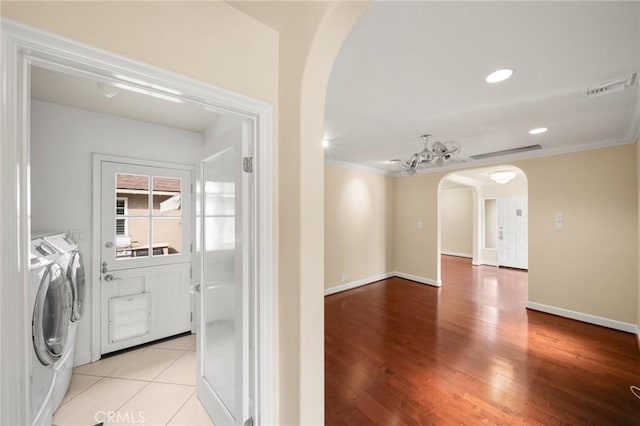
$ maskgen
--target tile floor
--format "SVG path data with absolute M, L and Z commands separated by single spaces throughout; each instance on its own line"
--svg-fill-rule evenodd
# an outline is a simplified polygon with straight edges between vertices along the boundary
M 60 426 L 82 425 L 87 426 L 101 423 L 123 425 L 186 425 L 190 426 L 213 425 L 195 394 L 196 370 L 195 335 L 188 335 L 147 346 L 100 360 L 94 363 L 83 365 L 74 369 L 71 384 L 63 402 L 54 415 L 53 425 Z

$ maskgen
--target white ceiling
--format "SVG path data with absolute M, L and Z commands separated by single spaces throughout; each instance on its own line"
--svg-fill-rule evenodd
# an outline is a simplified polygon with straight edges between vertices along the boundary
M 218 115 L 197 105 L 188 103 L 176 103 L 123 89 L 119 90 L 117 95 L 108 99 L 99 88 L 96 80 L 69 75 L 34 66 L 31 70 L 31 95 L 32 99 L 128 118 L 135 120 L 203 133 L 216 119 Z
M 584 93 L 585 89 L 605 80 L 640 71 L 640 2 L 376 2 L 358 23 L 341 50 L 332 73 L 327 94 L 325 136 L 332 143 L 326 154 L 328 160 L 347 162 L 397 172 L 397 165 L 387 163 L 391 158 L 405 159 L 422 148 L 420 134 L 431 133 L 433 140 L 456 140 L 462 145 L 461 158 L 467 161 L 466 166 L 481 163 L 467 158 L 472 155 L 542 143 L 544 148 L 536 156 L 636 141 L 640 119 L 639 88 L 637 83 L 623 91 L 589 99 Z M 501 83 L 487 84 L 484 77 L 503 66 L 516 69 L 513 77 Z M 547 126 L 549 132 L 539 135 L 528 135 L 528 129 Z M 505 161 L 515 157 L 502 157 L 492 161 Z

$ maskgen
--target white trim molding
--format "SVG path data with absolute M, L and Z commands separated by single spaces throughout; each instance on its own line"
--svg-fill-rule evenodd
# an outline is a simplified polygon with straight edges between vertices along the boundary
M 605 327 L 638 335 L 639 330 L 637 325 L 597 316 L 544 304 L 528 301 L 525 308 L 563 317 L 588 323 Z
M 0 175 L 2 183 L 0 194 L 0 251 L 4 254 L 0 261 L 0 385 L 0 424 L 30 424 L 30 325 L 27 291 L 29 282 L 28 257 L 30 235 L 28 203 L 29 189 L 28 177 L 30 140 L 29 93 L 30 65 L 36 65 L 74 75 L 106 82 L 119 82 L 155 93 L 169 95 L 214 111 L 237 114 L 252 121 L 255 129 L 257 198 L 257 286 L 256 339 L 258 374 L 255 407 L 257 424 L 275 424 L 278 382 L 277 365 L 276 326 L 277 284 L 274 279 L 273 208 L 273 106 L 265 102 L 121 56 L 66 38 L 0 17 L 1 28 L 0 71 L 1 94 L 0 99 Z M 92 336 L 92 358 L 96 357 L 95 340 Z
M 487 266 L 496 267 L 500 266 L 496 263 L 498 262 L 485 261 L 482 261 L 478 262 L 472 262 L 472 265 L 475 266 Z
M 353 289 L 380 281 L 389 278 L 396 277 L 405 279 L 427 285 L 438 287 L 442 287 L 442 282 L 427 278 L 404 273 L 395 271 L 373 276 L 363 279 L 327 288 L 323 291 L 325 296 Z
M 473 258 L 473 255 L 468 253 L 462 253 L 450 251 L 446 251 L 442 250 L 441 253 L 441 255 L 453 256 L 458 257 L 469 258 Z
M 325 296 L 352 289 L 373 283 L 382 280 L 390 278 L 395 276 L 393 272 L 382 274 L 355 281 L 350 282 L 343 284 L 334 286 L 329 288 L 325 288 L 324 293 Z
M 442 287 L 442 280 L 435 280 L 430 278 L 422 277 L 402 272 L 395 271 L 393 274 L 398 277 L 413 281 L 424 284 L 437 287 Z

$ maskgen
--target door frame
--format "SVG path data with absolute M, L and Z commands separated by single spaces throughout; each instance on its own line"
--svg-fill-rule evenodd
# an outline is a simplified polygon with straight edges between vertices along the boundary
M 29 271 L 28 256 L 30 233 L 29 191 L 30 139 L 30 65 L 35 64 L 72 74 L 97 78 L 110 82 L 124 82 L 131 86 L 131 78 L 146 83 L 141 86 L 144 90 L 176 96 L 174 90 L 182 93 L 179 97 L 215 111 L 232 112 L 253 120 L 255 125 L 257 226 L 256 233 L 257 268 L 256 273 L 257 317 L 257 377 L 256 424 L 273 424 L 277 374 L 273 372 L 276 365 L 274 338 L 276 287 L 274 276 L 273 209 L 273 108 L 271 104 L 114 54 L 1 17 L 0 103 L 1 140 L 0 147 L 0 175 L 4 184 L 0 195 L 0 251 L 7 254 L 0 259 L 0 337 L 0 424 L 26 424 L 30 422 L 30 326 L 28 300 Z M 173 92 L 164 92 L 162 88 L 170 88 Z

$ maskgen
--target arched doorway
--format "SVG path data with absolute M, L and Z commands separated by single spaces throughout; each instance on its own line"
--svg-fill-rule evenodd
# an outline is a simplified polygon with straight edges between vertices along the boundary
M 472 258 L 472 265 L 486 265 L 528 269 L 528 186 L 526 174 L 517 167 L 509 165 L 501 165 L 453 172 L 443 177 L 438 186 L 438 256 L 445 255 Z M 438 265 L 438 276 L 442 274 Z

